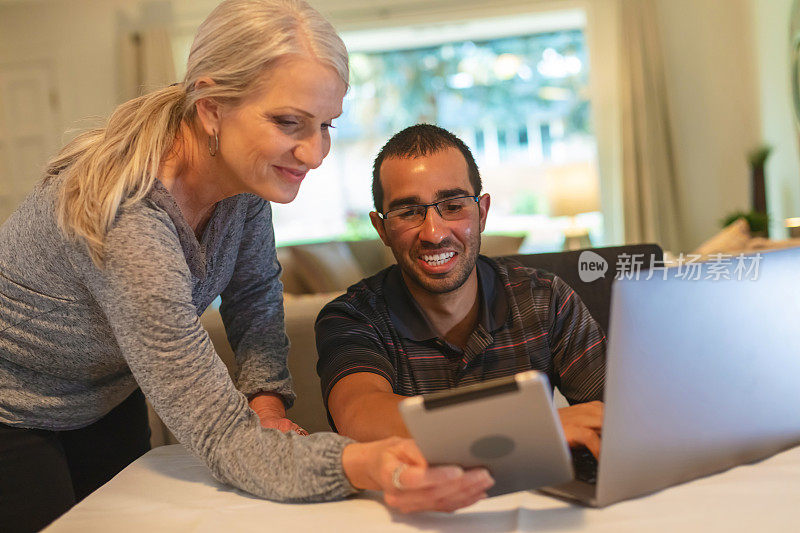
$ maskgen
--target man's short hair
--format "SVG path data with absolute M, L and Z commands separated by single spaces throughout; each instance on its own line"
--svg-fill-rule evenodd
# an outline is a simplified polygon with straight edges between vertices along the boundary
M 471 152 L 464 142 L 449 131 L 431 124 L 419 124 L 409 127 L 397 133 L 382 147 L 374 161 L 372 187 L 373 199 L 376 211 L 382 212 L 383 194 L 383 189 L 380 179 L 380 169 L 384 160 L 394 158 L 414 158 L 423 157 L 450 148 L 457 148 L 461 153 L 466 161 L 468 169 L 468 176 L 475 195 L 480 195 L 482 186 L 479 171 Z

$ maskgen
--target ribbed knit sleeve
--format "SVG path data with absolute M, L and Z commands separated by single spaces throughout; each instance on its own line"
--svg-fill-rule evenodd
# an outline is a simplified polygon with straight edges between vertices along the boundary
M 269 202 L 252 197 L 244 226 L 232 277 L 222 294 L 222 303 L 220 310 L 230 344 L 236 356 L 238 370 L 236 380 L 238 389 L 248 397 L 258 392 L 275 392 L 282 396 L 288 409 L 295 399 L 287 364 L 289 342 L 285 332 L 282 286 L 280 279 L 281 269 L 276 257 L 275 243 Z
M 341 450 L 351 441 L 330 432 L 306 437 L 261 428 L 257 415 L 248 406 L 247 399 L 234 385 L 201 324 L 192 299 L 192 278 L 177 235 L 167 215 L 141 205 L 121 213 L 107 238 L 105 264 L 102 270 L 84 263 L 82 277 L 109 323 L 116 343 L 141 389 L 178 440 L 203 459 L 218 479 L 261 497 L 282 501 L 318 501 L 340 498 L 355 492 L 342 471 Z M 263 339 L 234 320 L 234 340 L 253 346 Z M 285 342 L 281 325 L 273 324 L 278 345 L 283 351 Z M 248 297 L 247 286 L 241 285 L 228 296 Z M 270 294 L 252 290 L 262 304 Z M 252 382 L 263 381 L 272 375 L 268 369 Z M 273 312 L 271 320 L 280 321 L 280 315 Z M 264 276 L 275 278 L 274 268 Z M 263 311 L 268 308 L 255 308 L 252 314 Z M 254 369 L 247 369 L 246 375 L 254 375 Z M 251 356 L 242 358 L 247 365 Z

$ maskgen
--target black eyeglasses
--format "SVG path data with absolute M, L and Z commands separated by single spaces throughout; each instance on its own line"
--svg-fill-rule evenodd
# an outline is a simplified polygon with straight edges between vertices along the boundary
M 428 208 L 433 207 L 444 221 L 453 221 L 462 220 L 469 217 L 474 211 L 472 207 L 477 205 L 480 196 L 462 196 L 442 200 L 428 204 L 419 204 L 403 206 L 389 211 L 384 214 L 379 214 L 384 221 L 393 229 L 410 229 L 421 225 L 426 217 Z

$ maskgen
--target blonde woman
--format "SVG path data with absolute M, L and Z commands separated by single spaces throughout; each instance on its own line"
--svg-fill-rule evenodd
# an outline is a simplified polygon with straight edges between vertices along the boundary
M 0 522 L 12 530 L 39 529 L 147 450 L 148 431 L 142 391 L 180 441 L 205 461 L 217 479 L 262 497 L 282 501 L 321 501 L 345 497 L 360 489 L 384 490 L 386 502 L 404 511 L 453 510 L 482 498 L 493 481 L 484 470 L 465 472 L 455 467 L 428 468 L 413 442 L 398 439 L 359 444 L 329 432 L 309 435 L 286 418 L 285 409 L 294 399 L 286 364 L 287 342 L 283 325 L 280 267 L 276 260 L 269 202 L 292 202 L 307 172 L 319 166 L 330 148 L 330 122 L 340 114 L 348 80 L 347 50 L 328 22 L 301 0 L 231 0 L 222 2 L 198 29 L 183 82 L 125 103 L 115 111 L 104 128 L 80 135 L 53 160 L 42 182 L 0 229 Z M 200 323 L 198 316 L 221 293 L 221 312 L 240 368 L 234 384 Z

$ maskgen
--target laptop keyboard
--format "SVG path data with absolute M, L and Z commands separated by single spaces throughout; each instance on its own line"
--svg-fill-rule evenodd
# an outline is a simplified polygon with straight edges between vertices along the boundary
M 571 449 L 573 464 L 575 472 L 575 477 L 577 480 L 592 484 L 596 484 L 597 478 L 597 470 L 598 464 L 597 460 L 586 447 L 577 448 Z

